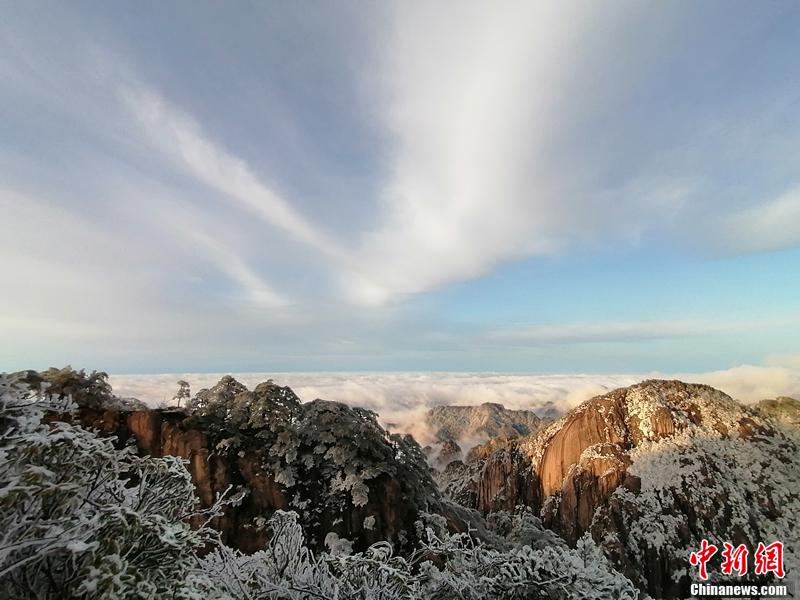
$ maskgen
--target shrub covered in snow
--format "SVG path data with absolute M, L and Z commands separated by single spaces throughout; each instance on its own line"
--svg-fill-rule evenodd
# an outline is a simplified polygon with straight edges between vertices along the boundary
M 222 546 L 204 558 L 204 568 L 214 585 L 209 597 L 218 600 L 235 598 L 304 600 L 314 598 L 333 600 L 421 600 L 564 599 L 635 599 L 639 593 L 630 581 L 611 569 L 600 551 L 588 536 L 583 537 L 574 551 L 562 544 L 535 549 L 526 544 L 503 551 L 485 546 L 467 534 L 449 535 L 431 518 L 426 525 L 419 521 L 421 548 L 406 556 L 395 555 L 391 545 L 385 542 L 374 544 L 364 552 L 352 554 L 337 547 L 330 552 L 316 554 L 307 547 L 295 513 L 279 511 L 269 521 L 272 536 L 268 548 L 255 554 L 247 555 Z
M 44 371 L 38 372 L 30 370 L 14 374 L 15 378 L 32 389 L 41 392 L 45 390 L 48 397 L 74 402 L 77 406 L 95 409 L 115 408 L 120 409 L 139 409 L 146 408 L 142 402 L 132 398 L 121 398 L 115 395 L 108 380 L 108 374 L 104 372 L 94 371 L 88 374 L 84 369 L 76 370 L 69 366 L 61 368 L 52 367 Z
M 112 440 L 60 421 L 49 425 L 42 422 L 45 410 L 61 411 L 74 407 L 59 394 L 49 395 L 31 391 L 16 378 L 0 375 L 0 589 L 2 598 L 120 598 L 195 597 L 195 589 L 187 581 L 187 574 L 198 567 L 198 552 L 216 536 L 204 526 L 194 531 L 186 522 L 196 514 L 194 488 L 189 475 L 181 461 L 174 458 L 141 458 L 126 450 L 115 450 Z M 208 515 L 219 509 L 219 504 Z

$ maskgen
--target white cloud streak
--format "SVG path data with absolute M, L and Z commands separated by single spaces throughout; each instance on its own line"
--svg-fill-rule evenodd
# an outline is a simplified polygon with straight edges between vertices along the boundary
M 273 289 L 264 279 L 261 275 L 254 270 L 239 256 L 228 247 L 200 230 L 194 228 L 182 230 L 182 235 L 197 247 L 205 249 L 205 258 L 210 261 L 233 281 L 239 284 L 246 292 L 248 302 L 255 307 L 276 307 L 288 305 L 289 300 Z
M 700 189 L 700 180 L 691 172 L 662 176 L 643 170 L 610 187 L 590 178 L 577 185 L 549 160 L 582 107 L 570 97 L 570 78 L 581 72 L 584 48 L 592 47 L 599 8 L 577 3 L 509 2 L 491 6 L 477 2 L 462 3 L 455 12 L 448 3 L 399 3 L 389 13 L 373 73 L 364 76 L 364 81 L 375 86 L 376 111 L 390 136 L 388 176 L 383 184 L 378 221 L 366 230 L 352 232 L 353 245 L 345 245 L 296 209 L 292 201 L 266 182 L 240 157 L 213 140 L 199 123 L 144 82 L 120 88 L 124 104 L 140 125 L 149 143 L 191 177 L 235 202 L 235 206 L 322 254 L 341 286 L 342 298 L 359 304 L 380 306 L 451 283 L 484 275 L 500 264 L 519 258 L 558 252 L 588 243 L 604 243 L 616 239 L 638 244 L 648 227 L 672 228 L 691 211 L 686 200 Z M 748 250 L 772 249 L 797 243 L 798 193 L 791 192 L 768 206 L 753 207 L 727 219 L 724 238 Z M 609 28 L 634 25 L 604 9 Z M 578 163 L 579 179 L 603 167 Z M 608 84 L 626 90 L 630 80 Z
M 488 341 L 511 344 L 606 342 L 683 338 L 721 334 L 729 334 L 753 331 L 757 332 L 782 327 L 800 326 L 800 314 L 751 319 L 716 319 L 712 318 L 635 321 L 599 321 L 530 325 L 520 324 L 516 326 L 488 332 L 484 337 Z
M 794 247 L 800 244 L 800 187 L 794 187 L 777 198 L 729 215 L 724 219 L 721 244 L 726 248 L 736 252 L 757 252 L 777 250 Z
M 314 248 L 325 254 L 340 260 L 345 256 L 339 245 L 324 232 L 299 213 L 289 202 L 273 189 L 260 181 L 245 161 L 228 152 L 210 140 L 192 118 L 170 104 L 156 92 L 142 85 L 136 88 L 126 88 L 120 91 L 124 103 L 142 125 L 150 143 L 193 177 L 235 201 L 239 207 L 274 227 L 287 233 L 291 238 Z
M 360 278 L 350 282 L 359 301 L 378 304 L 401 295 L 418 293 L 445 283 L 477 276 L 508 258 L 553 251 L 559 244 L 560 212 L 548 189 L 548 180 L 538 172 L 537 158 L 545 149 L 545 143 L 555 126 L 559 83 L 582 27 L 590 20 L 592 8 L 585 4 L 580 11 L 567 3 L 519 2 L 492 4 L 466 2 L 454 10 L 451 4 L 435 3 L 404 3 L 396 8 L 385 57 L 385 121 L 396 142 L 391 176 L 384 189 L 385 221 L 364 237 L 362 251 L 365 267 Z

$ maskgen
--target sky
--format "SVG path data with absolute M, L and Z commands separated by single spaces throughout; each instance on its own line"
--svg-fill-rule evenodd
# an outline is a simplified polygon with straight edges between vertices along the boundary
M 704 372 L 739 368 L 800 369 L 800 9 L 796 2 L 435 2 L 182 2 L 157 3 L 0 1 L 0 370 L 72 365 L 118 373 L 349 371 L 455 371 L 525 373 L 583 373 Z

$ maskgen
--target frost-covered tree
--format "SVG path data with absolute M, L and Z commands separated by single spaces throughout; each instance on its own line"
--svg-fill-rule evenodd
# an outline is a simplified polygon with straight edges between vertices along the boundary
M 363 553 L 331 552 L 316 554 L 307 548 L 296 513 L 277 511 L 268 524 L 272 534 L 269 545 L 264 551 L 249 555 L 221 546 L 203 559 L 203 567 L 215 587 L 208 596 L 213 599 L 258 599 L 305 600 L 314 598 L 329 600 L 504 600 L 546 598 L 601 600 L 611 598 L 634 600 L 640 594 L 630 581 L 610 568 L 601 552 L 588 535 L 581 539 L 574 550 L 561 545 L 535 549 L 525 545 L 503 552 L 486 546 L 466 534 L 448 535 L 435 517 L 429 517 L 428 527 L 420 521 L 421 537 L 426 540 L 418 550 L 406 556 L 395 555 L 392 546 L 386 542 L 375 543 Z
M 93 371 L 87 375 L 84 369 L 76 370 L 68 366 L 60 369 L 51 368 L 38 374 L 47 390 L 48 395 L 57 397 L 61 399 L 69 398 L 79 406 L 99 407 L 111 403 L 115 400 L 110 383 L 108 381 L 108 374 L 104 372 Z
M 627 578 L 612 569 L 600 550 L 588 535 L 579 540 L 576 550 L 563 544 L 543 545 L 534 549 L 528 544 L 512 546 L 509 550 L 494 549 L 466 534 L 448 535 L 440 524 L 438 528 L 426 526 L 426 542 L 423 546 L 428 555 L 437 557 L 437 561 L 424 562 L 420 570 L 425 573 L 422 598 L 488 600 L 501 598 L 505 600 L 546 598 L 600 600 L 611 598 L 630 600 L 639 598 L 639 591 Z M 533 521 L 527 521 L 528 528 L 533 525 Z
M 199 418 L 215 418 L 223 420 L 228 419 L 229 405 L 237 395 L 247 391 L 246 387 L 231 376 L 226 374 L 216 385 L 209 389 L 202 389 L 187 403 L 186 407 L 189 412 L 194 414 Z
M 177 381 L 178 389 L 172 399 L 179 408 L 182 401 L 188 402 L 191 397 L 190 384 L 184 380 Z
M 134 398 L 120 398 L 115 395 L 109 382 L 107 372 L 93 371 L 87 374 L 84 369 L 77 370 L 69 366 L 61 368 L 52 367 L 44 371 L 39 372 L 31 370 L 14 373 L 15 378 L 29 387 L 55 399 L 68 400 L 75 403 L 78 407 L 94 409 L 109 408 L 140 410 L 147 407 L 142 403 Z
M 643 444 L 631 451 L 634 462 L 629 471 L 641 479 L 641 489 L 635 493 L 624 487 L 616 489 L 608 506 L 597 509 L 592 525 L 592 531 L 611 557 L 643 588 L 648 585 L 648 566 L 656 562 L 669 567 L 672 585 L 679 589 L 688 589 L 689 571 L 686 558 L 705 539 L 720 547 L 725 542 L 741 540 L 753 550 L 758 542 L 770 543 L 776 539 L 785 543 L 785 569 L 796 572 L 800 567 L 800 528 L 796 525 L 800 514 L 800 464 L 797 459 L 798 439 L 779 434 L 729 437 L 683 433 L 666 440 Z M 722 555 L 714 557 L 712 579 L 726 580 L 717 567 Z M 651 593 L 661 595 L 663 590 L 651 589 Z
M 0 375 L 0 589 L 2 598 L 125 598 L 200 597 L 201 576 L 186 577 L 198 568 L 198 552 L 216 539 L 213 531 L 205 527 L 192 530 L 187 520 L 204 513 L 209 519 L 221 506 L 198 514 L 190 475 L 179 458 L 141 458 L 129 451 L 115 449 L 112 438 L 102 438 L 78 426 L 60 422 L 43 423 L 45 411 L 64 411 L 75 407 L 65 398 L 33 391 L 15 377 Z
M 431 477 L 426 459 L 419 445 L 409 436 L 390 434 L 380 426 L 374 412 L 320 399 L 303 404 L 290 388 L 280 386 L 269 380 L 249 390 L 230 376 L 225 376 L 212 388 L 200 391 L 189 403 L 187 425 L 203 430 L 221 455 L 255 455 L 289 499 L 289 506 L 299 513 L 302 526 L 311 535 L 310 546 L 320 549 L 325 535 L 332 530 L 344 537 L 352 537 L 357 546 L 363 548 L 378 539 L 378 532 L 389 532 L 395 542 L 400 541 L 400 532 L 412 530 L 418 511 L 436 510 L 440 495 Z M 388 523 L 376 508 L 383 501 L 392 502 L 393 522 Z M 358 526 L 371 516 L 370 528 Z M 353 519 L 347 519 L 355 511 L 362 511 Z

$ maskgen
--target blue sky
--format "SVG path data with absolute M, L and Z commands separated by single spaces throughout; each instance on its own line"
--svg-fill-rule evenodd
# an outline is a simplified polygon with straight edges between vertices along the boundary
M 551 372 L 689 372 L 752 365 L 800 365 L 800 6 L 792 2 L 619 2 L 218 3 L 3 2 L 0 40 L 0 370 L 68 364 L 117 372 L 379 370 Z

